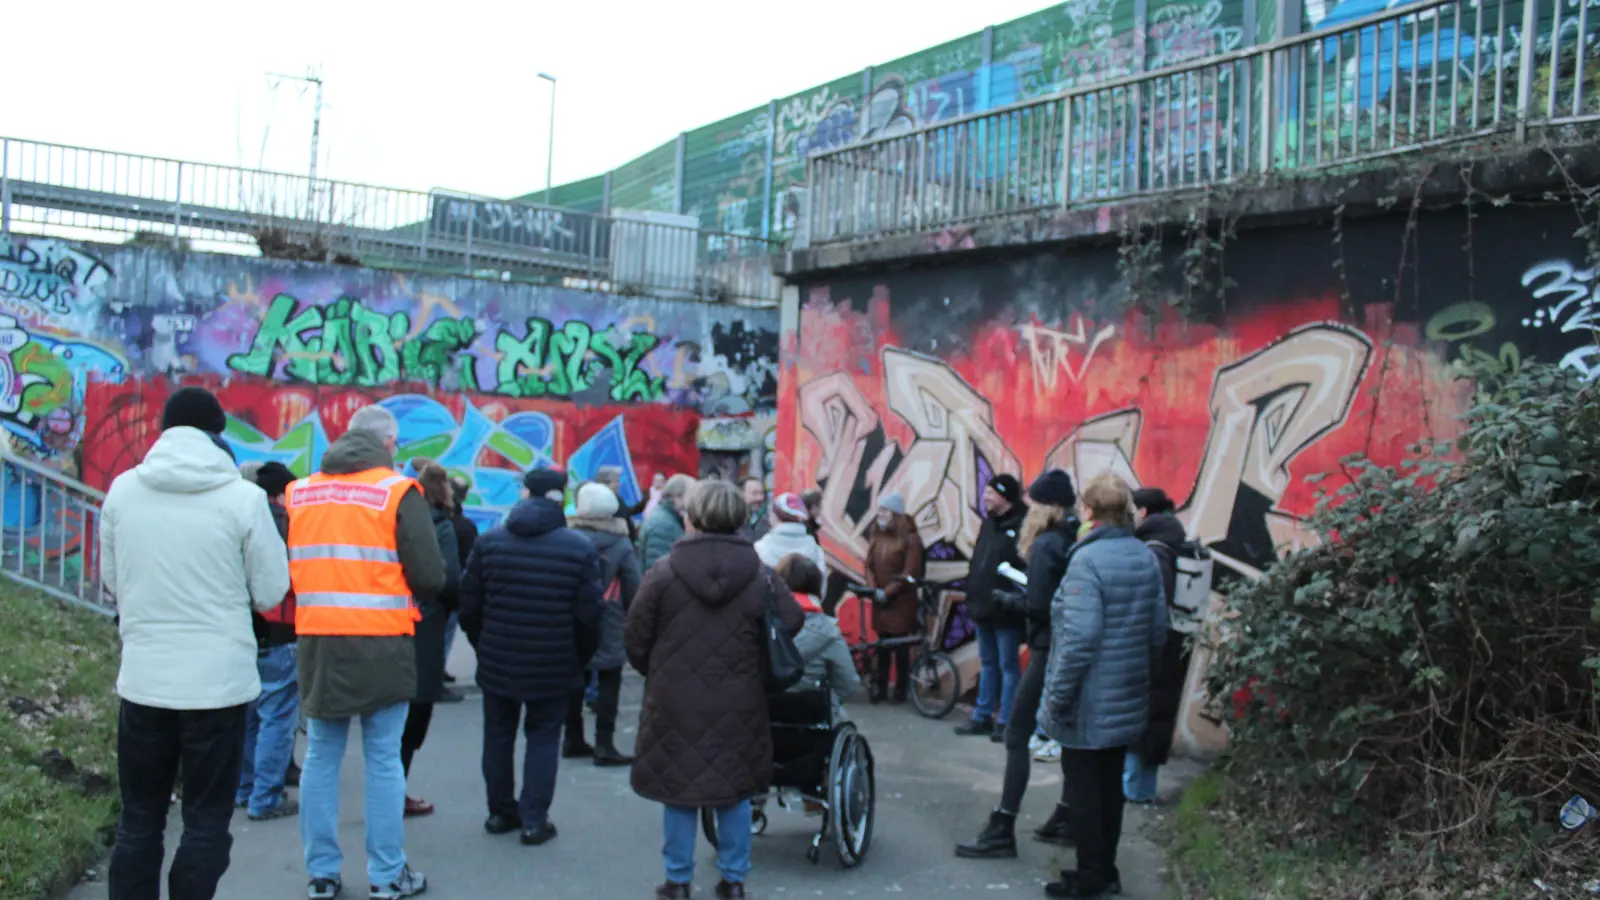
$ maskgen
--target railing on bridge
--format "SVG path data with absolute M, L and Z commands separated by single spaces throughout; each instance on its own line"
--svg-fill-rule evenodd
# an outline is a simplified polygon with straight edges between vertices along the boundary
M 1425 0 L 1419 3 L 1273 43 L 1101 83 L 814 155 L 807 160 L 808 206 L 801 246 L 851 242 L 967 225 L 1011 214 L 1109 202 L 1218 184 L 1264 174 L 1314 170 L 1505 131 L 1525 140 L 1528 128 L 1600 120 L 1599 16 L 1588 13 L 1597 0 Z
M 253 244 L 268 254 L 320 259 L 351 258 L 365 265 L 429 269 L 499 277 L 537 278 L 614 291 L 770 304 L 780 296 L 772 261 L 780 245 L 759 238 L 707 231 L 644 213 L 617 212 L 609 216 L 442 190 L 421 192 L 259 170 L 184 161 L 0 137 L 0 231 L 68 229 L 159 239 Z
M 0 451 L 0 574 L 75 604 L 106 614 L 115 613 L 114 601 L 105 590 L 99 575 L 99 524 L 103 493 L 34 462 Z

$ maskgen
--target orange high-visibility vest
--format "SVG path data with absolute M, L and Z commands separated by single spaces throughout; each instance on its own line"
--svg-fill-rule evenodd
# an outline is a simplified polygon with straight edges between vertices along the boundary
M 422 615 L 413 603 L 398 555 L 396 529 L 398 508 L 406 492 L 418 486 L 415 481 L 384 467 L 338 476 L 320 473 L 293 482 L 285 492 L 289 523 L 288 549 L 291 580 L 297 603 L 295 626 L 297 635 L 412 636 Z

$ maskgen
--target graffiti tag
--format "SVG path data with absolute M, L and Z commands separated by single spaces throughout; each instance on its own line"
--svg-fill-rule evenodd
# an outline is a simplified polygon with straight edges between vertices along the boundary
M 1544 261 L 1527 269 L 1521 279 L 1523 286 L 1533 288 L 1532 296 L 1537 301 L 1548 301 L 1522 320 L 1523 326 L 1535 328 L 1552 327 L 1564 334 L 1576 334 L 1585 340 L 1584 344 L 1566 353 L 1559 362 L 1562 367 L 1578 371 L 1586 381 L 1600 377 L 1600 286 L 1597 282 L 1597 268 L 1580 269 L 1568 260 L 1557 259 Z
M 0 298 L 25 301 L 39 306 L 49 313 L 70 314 L 78 298 L 101 288 L 112 275 L 110 268 L 100 260 L 61 241 L 50 239 L 33 239 L 26 243 L 0 235 Z

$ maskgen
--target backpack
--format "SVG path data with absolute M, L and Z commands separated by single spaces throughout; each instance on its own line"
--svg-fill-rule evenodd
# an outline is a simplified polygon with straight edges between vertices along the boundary
M 291 626 L 295 625 L 296 597 L 294 592 L 291 588 L 279 605 L 259 615 L 267 621 Z
M 1177 571 L 1172 596 L 1168 598 L 1170 628 L 1181 633 L 1193 633 L 1199 630 L 1208 610 L 1214 562 L 1208 550 L 1198 542 L 1188 541 L 1175 548 L 1161 541 L 1149 540 L 1145 542 L 1162 561 L 1171 561 Z

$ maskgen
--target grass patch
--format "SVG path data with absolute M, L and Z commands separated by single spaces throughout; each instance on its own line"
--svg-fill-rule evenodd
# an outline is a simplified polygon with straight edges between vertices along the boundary
M 67 605 L 0 576 L 0 899 L 46 897 L 76 879 L 104 850 L 116 817 L 115 744 L 118 701 L 114 689 L 119 661 L 119 642 L 111 620 Z
M 1292 829 L 1251 822 L 1234 812 L 1229 798 L 1234 785 L 1225 772 L 1213 770 L 1196 780 L 1183 794 L 1167 828 L 1168 857 L 1177 897 L 1216 900 L 1301 900 L 1384 896 L 1379 876 L 1358 853 L 1310 840 L 1295 840 Z

